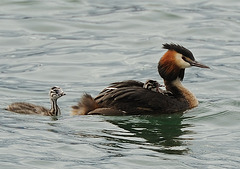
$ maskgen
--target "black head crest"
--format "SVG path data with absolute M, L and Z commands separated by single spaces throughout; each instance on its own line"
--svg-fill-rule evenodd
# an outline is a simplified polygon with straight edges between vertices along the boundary
M 166 62 L 167 59 L 163 59 L 165 60 L 164 64 L 161 64 L 159 61 L 158 70 L 158 71 L 160 75 L 163 79 L 168 81 L 172 81 L 178 78 L 183 81 L 185 69 L 179 68 L 181 67 L 175 66 L 170 62 Z M 170 50 L 175 51 L 178 53 L 182 54 L 184 56 L 189 58 L 194 61 L 195 60 L 193 55 L 191 51 L 180 45 L 174 44 L 173 43 L 169 44 L 165 43 L 167 44 L 163 44 L 163 48 L 166 49 Z
M 195 61 L 195 59 L 191 51 L 184 47 L 180 45 L 171 43 L 172 44 L 168 44 L 166 43 L 162 45 L 164 46 L 163 47 L 164 49 L 173 50 L 189 58 L 194 61 Z

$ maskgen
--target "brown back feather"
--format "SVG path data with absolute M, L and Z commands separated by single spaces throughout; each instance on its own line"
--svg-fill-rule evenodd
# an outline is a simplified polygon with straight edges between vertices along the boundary
M 99 107 L 95 100 L 93 99 L 91 95 L 87 94 L 84 94 L 80 100 L 78 104 L 79 105 L 73 106 L 72 105 L 73 110 L 72 111 L 72 115 L 87 115 L 89 112 L 94 110 L 98 108 Z

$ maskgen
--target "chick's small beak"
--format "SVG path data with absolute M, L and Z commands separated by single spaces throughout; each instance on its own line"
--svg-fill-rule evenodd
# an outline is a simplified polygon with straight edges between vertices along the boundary
M 67 95 L 63 92 L 62 92 L 57 95 L 62 96 Z
M 189 62 L 191 66 L 194 66 L 202 68 L 206 68 L 210 69 L 211 68 L 207 66 L 196 61 L 191 61 Z

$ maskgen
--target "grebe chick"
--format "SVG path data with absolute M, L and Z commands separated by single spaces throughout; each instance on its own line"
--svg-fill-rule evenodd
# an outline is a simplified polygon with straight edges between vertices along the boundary
M 161 93 L 169 95 L 173 94 L 169 91 L 161 89 L 160 87 L 164 87 L 166 86 L 162 85 L 156 81 L 154 80 L 148 80 L 144 83 L 143 88 L 145 88 L 152 91 Z
M 163 90 L 159 88 L 164 86 L 160 84 L 156 81 L 154 80 L 148 80 L 144 83 L 143 88 L 156 92 L 162 92 Z
M 77 111 L 77 109 L 84 114 L 90 114 L 98 109 L 107 109 L 107 111 L 98 113 L 106 115 L 112 110 L 111 115 L 114 115 L 113 111 L 117 111 L 116 116 L 121 112 L 125 115 L 159 114 L 170 113 L 182 112 L 189 109 L 196 107 L 198 105 L 198 101 L 193 93 L 192 93 L 182 85 L 181 81 L 183 80 L 185 72 L 185 68 L 188 68 L 194 66 L 202 68 L 210 68 L 196 61 L 191 51 L 182 46 L 175 44 L 163 44 L 163 48 L 168 51 L 163 55 L 158 64 L 158 70 L 159 74 L 163 79 L 167 91 L 172 93 L 169 95 L 164 93 L 158 92 L 153 92 L 144 88 L 143 87 L 144 83 L 130 80 L 130 81 L 117 82 L 112 84 L 101 92 L 94 98 L 88 95 L 89 100 L 88 104 L 82 104 L 82 101 L 87 100 L 85 95 L 83 96 L 78 105 L 74 111 Z M 109 90 L 110 87 L 113 90 Z
M 57 103 L 57 99 L 65 95 L 66 95 L 60 87 L 55 86 L 51 88 L 49 93 L 50 97 L 51 107 L 52 108 L 48 109 L 44 107 L 36 105 L 30 103 L 20 102 L 13 103 L 9 105 L 6 109 L 6 110 L 11 111 L 16 113 L 27 114 L 36 114 L 48 116 L 57 116 L 61 114 L 60 108 L 58 107 Z

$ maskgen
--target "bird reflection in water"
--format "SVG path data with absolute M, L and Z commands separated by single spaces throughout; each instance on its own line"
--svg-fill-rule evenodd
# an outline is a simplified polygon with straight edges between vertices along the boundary
M 179 114 L 166 115 L 156 116 L 127 116 L 119 118 L 117 117 L 105 117 L 107 121 L 129 132 L 129 135 L 125 138 L 123 137 L 127 135 L 125 131 L 121 136 L 121 133 L 109 130 L 102 131 L 111 135 L 114 135 L 113 140 L 119 137 L 122 139 L 117 139 L 118 142 L 122 142 L 126 143 L 126 142 L 139 145 L 144 149 L 148 149 L 163 153 L 170 154 L 187 154 L 189 151 L 188 145 L 189 145 L 187 141 L 193 139 L 189 136 L 188 138 L 187 135 L 194 133 L 188 128 L 193 126 L 182 121 L 187 117 L 183 117 L 181 113 Z M 139 137 L 143 141 L 139 141 Z M 131 137 L 131 139 L 128 138 Z

